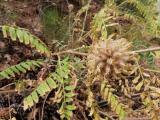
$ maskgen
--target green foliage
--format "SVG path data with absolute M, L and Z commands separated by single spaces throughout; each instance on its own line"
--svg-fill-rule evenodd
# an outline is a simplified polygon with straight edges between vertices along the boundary
M 51 91 L 51 90 L 56 88 L 57 86 L 57 84 L 54 79 L 53 76 L 54 73 L 51 73 L 49 77 L 44 80 L 44 81 L 40 83 L 36 89 L 27 97 L 25 98 L 23 102 L 24 104 L 24 110 L 25 110 L 31 107 L 35 104 L 39 102 L 39 95 L 42 96 L 44 96 L 46 93 Z
M 57 9 L 57 8 L 50 7 L 48 8 L 44 8 L 42 16 L 42 23 L 44 27 L 43 29 L 44 33 L 44 34 L 47 38 L 51 40 L 51 39 L 55 38 L 56 33 L 55 35 L 55 33 L 57 30 L 59 26 L 59 24 L 60 18 L 59 13 Z
M 49 7 L 43 9 L 43 13 L 41 17 L 43 26 L 44 26 L 43 29 L 45 37 L 47 38 L 49 43 L 52 44 L 55 42 L 59 42 L 57 43 L 58 45 L 61 41 L 62 42 L 61 44 L 64 44 L 65 40 L 68 39 L 69 35 L 67 34 L 69 34 L 68 25 L 69 21 L 67 17 L 65 18 L 63 18 L 59 10 L 55 7 L 51 7 L 53 6 Z
M 73 90 L 77 87 L 72 84 L 72 82 L 73 82 L 70 75 L 70 69 L 68 60 L 67 58 L 61 61 L 59 59 L 56 71 L 52 73 L 44 80 L 40 83 L 39 84 L 31 94 L 25 98 L 23 102 L 24 106 L 24 110 L 26 110 L 34 105 L 39 102 L 39 97 L 42 97 L 48 93 L 55 89 L 56 93 L 55 98 L 59 98 L 59 100 L 53 101 L 60 104 L 59 110 L 58 111 L 61 116 L 62 119 L 70 119 L 72 116 L 73 112 L 76 108 L 74 104 L 71 102 L 73 102 L 73 98 L 75 95 Z M 10 37 L 12 41 L 18 41 L 21 43 L 25 43 L 23 44 L 28 45 L 34 48 L 39 52 L 45 54 L 49 57 L 51 56 L 51 51 L 49 51 L 48 47 L 38 38 L 30 33 L 26 30 L 22 28 L 4 25 L 2 28 L 3 37 L 5 38 Z M 22 73 L 26 73 L 28 69 L 29 70 L 34 70 L 35 67 L 41 67 L 44 61 L 36 60 L 29 60 L 31 61 L 22 62 L 14 66 L 12 66 L 1 72 L 0 73 L 0 80 L 7 78 L 8 79 L 12 77 L 14 77 L 18 74 L 19 75 Z M 52 21 L 55 22 L 59 22 L 58 18 L 53 18 L 58 20 Z M 52 23 L 53 26 L 57 24 L 57 23 L 53 24 Z M 50 19 L 49 21 L 46 22 L 50 22 Z
M 61 61 L 58 62 L 58 67 L 56 71 L 56 73 L 60 76 L 55 75 L 55 77 L 58 81 L 59 79 L 60 84 L 59 93 L 62 93 L 59 96 L 60 100 L 57 102 L 61 102 L 61 106 L 58 112 L 60 113 L 61 117 L 61 119 L 67 118 L 66 119 L 70 120 L 71 116 L 72 118 L 73 113 L 72 111 L 76 109 L 76 106 L 72 104 L 73 99 L 74 95 L 75 97 L 74 90 L 76 86 L 73 86 L 71 83 L 73 82 L 71 78 L 69 76 L 70 71 L 69 68 L 69 63 L 67 58 L 63 60 L 61 64 Z
M 132 16 L 128 18 L 134 18 L 131 20 L 135 20 L 136 24 L 140 25 L 139 26 L 143 25 L 144 29 L 143 30 L 148 32 L 152 34 L 153 35 L 158 35 L 159 33 L 159 25 L 157 20 L 157 16 L 156 3 L 158 1 L 152 1 L 136 0 L 126 0 L 125 2 L 123 1 L 118 4 L 119 8 L 120 11 L 121 9 L 125 17 L 126 16 Z M 128 7 L 129 6 L 131 7 Z
M 154 64 L 154 53 L 152 52 L 147 52 L 143 53 L 139 53 L 140 57 L 140 61 L 146 61 L 148 65 L 153 66 Z M 134 40 L 133 43 L 134 47 L 133 48 L 134 50 L 138 50 L 144 48 L 142 49 L 147 49 L 149 47 L 149 43 L 148 45 L 145 41 L 139 40 Z
M 147 52 L 142 54 L 141 52 L 140 57 L 141 55 L 142 59 L 146 60 L 149 65 L 153 65 L 154 63 L 154 56 L 152 52 Z
M 22 73 L 26 73 L 28 69 L 29 70 L 34 70 L 35 67 L 41 67 L 43 63 L 43 61 L 39 60 L 27 60 L 29 61 L 19 63 L 19 64 L 12 66 L 6 69 L 1 72 L 0 73 L 0 80 L 7 78 L 8 79 L 11 77 L 15 77 L 16 75 L 20 75 Z
M 111 34 L 117 34 L 118 32 L 118 35 L 128 38 L 130 40 L 141 37 L 146 35 L 153 36 L 155 35 L 158 36 L 160 30 L 158 17 L 157 13 L 156 4 L 157 1 L 153 1 L 135 0 L 108 0 L 110 1 L 106 1 L 104 6 L 95 16 L 92 22 L 93 23 L 91 27 L 93 28 L 93 37 L 102 34 L 101 38 L 102 37 L 106 38 L 106 36 L 108 36 Z
M 57 39 L 57 47 L 59 43 L 63 45 L 65 39 L 70 37 L 69 35 L 73 26 L 73 31 L 72 40 L 65 43 L 73 43 L 78 33 L 82 34 L 81 38 L 87 40 L 91 37 L 91 43 L 89 40 L 89 44 L 93 43 L 94 47 L 90 46 L 89 47 L 92 53 L 93 50 L 94 55 L 91 53 L 90 60 L 96 60 L 95 64 L 93 64 L 89 61 L 93 70 L 87 69 L 85 65 L 86 61 L 83 57 L 75 56 L 73 55 L 70 62 L 68 58 L 61 57 L 62 54 L 67 53 L 78 54 L 74 50 L 62 51 L 59 52 L 58 57 L 57 64 L 54 71 L 47 67 L 53 66 L 51 57 L 52 53 L 44 43 L 38 38 L 22 28 L 4 25 L 2 28 L 4 38 L 10 37 L 12 41 L 18 41 L 35 49 L 39 52 L 46 55 L 49 59 L 49 61 L 45 67 L 46 67 L 48 74 L 46 78 L 38 81 L 39 83 L 36 87 L 33 84 L 34 90 L 23 100 L 24 110 L 31 108 L 39 102 L 41 97 L 43 97 L 53 91 L 55 96 L 46 101 L 59 107 L 57 112 L 58 112 L 61 118 L 69 120 L 74 119 L 73 112 L 75 110 L 81 111 L 81 108 L 74 106 L 86 103 L 81 106 L 85 107 L 85 111 L 89 109 L 89 115 L 92 119 L 97 120 L 110 119 L 110 113 L 106 112 L 110 110 L 116 114 L 120 120 L 125 120 L 130 113 L 125 109 L 124 101 L 130 106 L 134 106 L 134 102 L 138 101 L 131 98 L 135 96 L 135 95 L 143 106 L 143 110 L 154 120 L 159 120 L 157 112 L 159 101 L 159 79 L 157 80 L 152 79 L 153 74 L 146 72 L 149 69 L 142 68 L 143 65 L 138 64 L 144 61 L 153 66 L 154 60 L 154 52 L 147 52 L 136 54 L 132 54 L 133 52 L 128 49 L 130 45 L 128 42 L 133 42 L 133 50 L 145 49 L 151 46 L 141 39 L 150 39 L 159 35 L 159 23 L 157 14 L 155 9 L 156 1 L 154 0 L 149 1 L 143 0 L 106 0 L 105 5 L 95 14 L 90 13 L 95 6 L 88 4 L 80 9 L 75 18 L 75 24 L 80 24 L 77 28 L 72 25 L 72 15 L 71 13 L 66 17 L 64 19 L 56 7 L 48 7 L 41 10 L 43 11 L 42 18 L 42 23 L 44 27 L 44 33 L 49 40 Z M 0 80 L 13 77 L 27 72 L 27 70 L 34 70 L 35 67 L 41 67 L 44 61 L 38 60 L 30 60 L 10 67 L 0 73 Z M 99 99 L 108 103 L 107 106 L 110 109 L 103 109 L 99 103 Z M 16 89 L 20 89 L 25 86 L 22 80 L 22 85 L 19 81 L 16 85 Z M 81 21 L 82 17 L 86 11 L 86 21 Z M 119 39 L 127 41 L 123 45 Z M 80 98 L 75 95 L 80 93 Z M 82 22 L 85 26 L 80 26 Z M 98 72 L 94 72 L 96 67 Z M 81 27 L 85 27 L 83 30 L 82 32 Z M 92 23 L 87 25 L 88 21 Z M 84 43 L 79 40 L 80 44 Z M 77 87 L 78 83 L 78 90 L 75 90 Z M 83 91 L 87 89 L 87 93 Z M 128 110 L 132 111 L 132 107 Z M 56 47 L 51 44 L 51 47 Z M 60 58 L 64 58 L 61 61 Z M 78 20 L 76 20 L 78 16 Z
M 55 94 L 55 98 L 56 100 L 53 102 L 61 103 L 60 108 L 58 112 L 60 113 L 62 119 L 65 118 L 70 119 L 72 115 L 72 111 L 76 109 L 76 108 L 72 103 L 74 95 L 73 91 L 75 88 L 74 86 L 70 84 L 71 80 L 69 76 L 70 72 L 69 67 L 69 63 L 67 58 L 63 60 L 58 62 L 57 68 L 55 72 L 51 73 L 50 73 L 49 77 L 48 77 L 38 85 L 34 91 L 27 97 L 25 98 L 23 102 L 24 104 L 24 110 L 25 110 L 32 107 L 34 105 L 39 102 L 39 98 L 40 96 L 42 97 L 47 94 L 46 93 L 50 92 L 54 89 L 58 88 L 57 92 Z
M 67 58 L 61 61 L 59 59 L 56 71 L 52 73 L 44 80 L 40 83 L 30 95 L 25 98 L 23 102 L 24 106 L 24 110 L 26 110 L 34 105 L 39 102 L 39 97 L 43 97 L 46 93 L 51 92 L 54 88 L 56 91 L 57 87 L 58 89 L 56 93 L 55 98 L 59 98 L 59 100 L 54 102 L 60 103 L 60 107 L 59 111 L 58 111 L 61 116 L 62 119 L 66 118 L 69 119 L 72 117 L 72 111 L 76 109 L 76 108 L 72 103 L 74 95 L 75 96 L 74 92 L 73 92 L 76 86 L 73 86 L 72 83 L 70 75 L 70 69 L 68 60 Z M 47 55 L 47 57 L 50 57 L 51 53 L 46 45 L 38 38 L 30 33 L 26 30 L 22 28 L 16 27 L 12 27 L 4 25 L 3 27 L 2 25 L 2 31 L 4 38 L 10 37 L 12 41 L 18 41 L 25 44 L 25 45 L 29 45 L 32 47 L 36 48 L 38 52 L 43 53 Z M 44 61 L 40 60 L 29 60 L 25 62 L 22 62 L 14 66 L 12 66 L 1 72 L 0 73 L 0 80 L 7 78 L 8 79 L 12 77 L 14 77 L 18 74 L 19 75 L 22 73 L 26 73 L 28 69 L 29 70 L 34 70 L 35 67 L 41 67 Z
M 93 24 L 92 27 L 92 33 L 93 39 L 97 40 L 99 36 L 99 32 L 105 40 L 107 37 L 107 29 L 106 25 L 107 19 L 111 19 L 109 18 L 107 18 L 106 11 L 106 9 L 104 8 L 102 9 L 95 15 L 93 20 L 92 23 Z
M 91 29 L 92 33 L 90 35 L 93 41 L 93 45 L 94 45 L 98 48 L 100 48 L 97 41 L 105 40 L 112 39 L 114 40 L 118 38 L 124 38 L 133 43 L 133 50 L 146 49 L 152 45 L 147 42 L 153 38 L 158 38 L 160 29 L 159 28 L 159 24 L 157 12 L 156 7 L 156 0 L 147 1 L 145 0 L 106 0 L 105 5 L 95 14 L 91 25 Z M 153 80 L 150 74 L 144 70 L 148 68 L 154 67 L 154 52 L 145 52 L 137 54 L 132 63 L 133 66 L 129 65 L 127 68 L 123 67 L 124 74 L 120 75 L 118 72 L 116 73 L 117 77 L 116 78 L 114 74 L 112 77 L 113 71 L 109 75 L 104 76 L 96 77 L 106 70 L 110 71 L 110 67 L 112 63 L 116 63 L 115 59 L 111 59 L 111 54 L 107 56 L 108 53 L 105 53 L 102 48 L 102 55 L 95 52 L 95 59 L 93 55 L 90 59 L 97 60 L 97 64 L 102 61 L 106 61 L 105 57 L 110 58 L 110 62 L 109 66 L 104 63 L 98 65 L 103 68 L 100 74 L 96 74 L 90 71 L 88 72 L 92 77 L 88 76 L 88 81 L 92 81 L 88 85 L 93 86 L 97 82 L 101 81 L 104 77 L 108 76 L 107 83 L 103 82 L 99 84 L 101 84 L 101 97 L 106 100 L 109 104 L 112 110 L 118 115 L 119 119 L 125 119 L 125 118 L 129 112 L 124 110 L 122 102 L 118 100 L 119 94 L 123 99 L 123 100 L 128 98 L 135 102 L 131 97 L 138 93 L 141 96 L 145 93 L 145 97 L 141 97 L 140 98 L 145 107 L 143 110 L 154 120 L 159 120 L 158 116 L 156 112 L 157 108 L 157 103 L 159 96 L 154 92 L 148 91 L 148 86 L 152 85 Z M 96 106 L 92 105 L 92 111 L 97 110 Z M 119 92 L 118 96 L 114 95 L 113 88 L 118 94 Z M 90 103 L 93 103 L 94 99 L 90 99 Z M 159 88 L 157 87 L 157 83 L 154 83 L 155 88 Z M 94 47 L 93 51 L 97 51 Z M 104 44 L 101 45 L 105 48 Z M 108 49 L 114 49 L 112 47 Z M 95 67 L 93 64 L 93 70 Z M 158 73 L 160 71 L 154 71 Z M 129 79 L 133 77 L 133 80 Z M 127 55 L 123 55 L 126 57 L 127 58 Z M 124 49 L 124 46 L 121 47 Z M 127 64 L 126 62 L 123 64 Z M 129 104 L 131 103 L 126 103 Z
M 43 13 L 44 11 L 42 18 L 42 20 L 46 27 L 52 27 L 50 26 L 54 27 L 58 24 L 60 19 L 59 14 L 57 8 L 50 7 L 48 8 L 44 8 Z
M 22 28 L 17 27 L 13 27 L 4 25 L 3 27 L 2 25 L 2 30 L 4 38 L 10 37 L 12 40 L 13 41 L 19 41 L 20 43 L 24 43 L 26 45 L 30 45 L 31 47 L 36 48 L 37 51 L 41 53 L 46 54 L 49 58 L 51 54 L 51 53 L 47 46 L 37 37 L 33 35 L 29 32 L 26 30 Z

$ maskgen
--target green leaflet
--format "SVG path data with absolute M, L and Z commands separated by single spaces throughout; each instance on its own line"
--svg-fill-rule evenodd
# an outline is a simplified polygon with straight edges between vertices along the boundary
M 40 86 L 38 86 L 36 90 L 37 92 L 37 94 L 38 92 L 40 96 L 46 95 L 44 94 L 47 92 L 44 88 L 42 83 L 41 82 Z
M 5 78 L 9 79 L 10 78 L 8 74 L 4 71 L 0 72 L 0 77 L 1 79 L 0 80 Z
M 4 38 L 7 38 L 8 36 L 7 32 L 8 30 L 8 26 L 2 26 L 2 30 Z
M 31 94 L 32 98 L 35 103 L 38 103 L 39 99 L 38 95 L 36 91 L 33 91 Z
M 49 86 L 51 89 L 55 89 L 57 87 L 56 83 L 53 79 L 49 77 L 46 82 L 47 82 Z
M 61 118 L 65 118 L 69 120 L 71 117 L 73 113 L 73 110 L 77 109 L 75 105 L 72 105 L 73 98 L 72 97 L 76 96 L 75 95 L 73 91 L 75 88 L 74 86 L 70 85 L 69 85 L 71 81 L 69 79 L 69 65 L 67 60 L 65 59 L 61 61 L 59 61 L 59 65 L 58 63 L 57 68 L 55 71 L 56 72 L 50 73 L 50 74 L 46 79 L 42 81 L 30 95 L 24 99 L 23 103 L 24 105 L 24 110 L 25 110 L 32 107 L 35 104 L 33 103 L 38 103 L 40 95 L 42 97 L 53 90 L 54 88 L 55 90 L 55 98 L 56 102 L 61 104 L 59 111 Z M 28 68 L 28 64 L 23 64 L 23 67 Z M 64 88 L 62 87 L 63 85 L 65 86 Z M 36 63 L 36 64 L 40 65 L 37 63 Z M 57 88 L 59 89 L 56 89 Z
M 110 91 L 107 97 L 109 98 L 107 100 L 110 104 L 112 102 L 111 99 L 112 94 L 111 91 Z
M 111 96 L 111 100 L 113 104 L 111 104 L 112 109 L 115 105 L 116 101 L 116 100 L 115 96 Z
M 6 69 L 6 71 L 5 72 L 9 75 L 13 77 L 15 77 L 15 76 L 14 72 L 10 69 Z
M 56 79 L 61 83 L 63 83 L 63 79 L 64 81 L 63 77 L 62 77 L 59 75 L 55 73 L 54 78 L 55 79 Z
M 15 67 L 17 66 L 13 66 L 9 68 L 15 73 L 19 75 L 20 75 L 20 71 Z
M 6 37 L 10 37 L 12 40 L 13 41 L 18 41 L 25 44 L 26 45 L 30 45 L 32 47 L 36 48 L 37 51 L 43 54 L 46 54 L 49 58 L 51 54 L 51 52 L 47 46 L 37 37 L 33 35 L 26 30 L 22 28 L 12 26 L 8 26 L 4 25 L 5 26 L 2 26 L 3 37 L 6 38 Z
M 31 65 L 30 65 L 26 63 L 22 63 L 21 66 L 26 69 L 29 70 L 31 69 Z
M 126 112 L 122 109 L 121 108 L 120 115 L 120 120 L 124 120 L 125 116 L 126 116 Z
M 66 116 L 64 117 L 69 117 L 69 119 L 71 115 L 72 117 L 73 112 L 68 110 L 69 111 L 65 111 L 64 113 Z
M 51 73 L 45 80 L 40 83 L 37 87 L 29 96 L 33 96 L 29 98 L 36 103 L 38 103 L 39 99 L 39 96 L 43 96 L 48 92 L 49 92 L 54 89 L 58 87 L 57 82 L 59 82 L 58 78 L 59 79 L 63 79 L 63 77 L 58 75 L 57 72 L 56 74 L 57 71 L 58 68 L 59 70 L 59 66 L 56 70 L 55 72 Z M 28 97 L 26 97 L 23 102 L 25 107 L 24 108 L 25 110 L 29 108 L 29 107 L 33 107 L 28 104 L 29 100 Z M 37 66 L 41 65 L 41 62 L 32 62 L 32 65 L 33 63 L 36 67 Z M 67 65 L 62 63 L 64 62 L 62 60 L 61 67 L 62 69 L 60 70 L 63 70 L 63 65 Z M 29 68 L 27 63 L 27 65 L 25 64 L 23 64 L 23 67 L 28 68 Z M 66 66 L 65 69 L 67 69 Z
M 30 42 L 30 35 L 26 32 L 24 32 L 23 37 L 24 37 L 23 40 L 24 38 L 24 42 L 27 46 Z
M 15 41 L 16 41 L 17 36 L 16 33 L 16 29 L 12 27 L 9 27 L 9 34 L 12 40 Z
M 30 40 L 30 45 L 31 45 L 31 47 L 35 47 L 38 44 L 38 41 L 36 41 L 36 40 L 33 35 L 28 36 L 30 37 L 29 40 Z M 37 43 L 36 42 L 37 42 Z
M 46 93 L 51 91 L 51 90 L 56 88 L 57 86 L 55 81 L 50 76 L 54 73 L 51 73 L 51 75 L 39 84 L 35 90 L 28 96 L 32 96 L 30 97 L 29 98 L 31 99 L 28 99 L 28 97 L 26 97 L 23 102 L 24 106 L 25 106 L 24 109 L 25 110 L 33 106 L 34 105 L 30 106 L 30 101 L 35 101 L 33 102 L 38 103 L 39 99 L 39 95 L 42 96 L 44 96 Z
M 73 105 L 67 105 L 66 108 L 71 111 L 75 110 L 77 108 Z
M 120 114 L 121 110 L 121 106 L 122 105 L 118 104 L 115 111 L 117 114 Z
M 65 102 L 69 102 L 73 101 L 73 98 L 67 98 L 66 97 Z
M 66 93 L 65 96 L 68 97 L 72 97 L 76 95 L 73 93 Z
M 43 84 L 39 86 L 45 91 L 46 92 L 52 91 L 51 90 L 47 83 L 45 82 L 47 81 L 43 81 L 42 83 Z
M 68 91 L 74 90 L 75 88 L 76 87 L 69 85 L 71 86 L 66 86 L 64 89 Z
M 109 88 L 105 88 L 104 91 L 104 96 L 103 94 L 104 98 L 106 98 L 108 97 Z
M 22 30 L 18 29 L 17 28 L 16 33 L 18 38 L 21 43 L 25 42 L 24 41 L 24 32 Z
M 143 79 L 142 81 L 138 83 L 135 87 L 136 90 L 139 91 L 140 91 L 140 90 L 142 87 L 144 83 Z
M 26 69 L 25 69 L 19 64 L 20 65 L 16 65 L 16 68 L 23 73 L 26 73 Z
M 24 103 L 26 103 L 28 104 L 24 104 L 24 109 L 28 109 L 26 108 L 30 107 L 34 105 L 34 103 L 31 96 L 28 96 L 28 97 L 24 99 Z
M 8 79 L 11 77 L 15 77 L 17 73 L 19 75 L 21 73 L 26 73 L 28 69 L 29 70 L 32 70 L 30 69 L 34 67 L 33 66 L 37 67 L 41 67 L 41 66 L 43 62 L 38 60 L 37 61 L 35 60 L 29 60 L 25 62 L 22 62 L 14 66 L 12 66 L 6 69 L 1 72 L 0 73 L 0 80 L 7 78 Z
M 34 66 L 40 67 L 43 63 L 41 60 L 37 60 L 39 61 L 34 61 L 27 64 L 32 64 Z

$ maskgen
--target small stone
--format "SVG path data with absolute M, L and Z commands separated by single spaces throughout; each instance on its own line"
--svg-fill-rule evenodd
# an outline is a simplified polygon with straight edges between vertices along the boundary
M 2 71 L 9 67 L 9 65 L 7 64 L 0 64 L 0 71 Z
M 0 42 L 0 49 L 3 49 L 5 47 L 5 43 L 1 41 Z

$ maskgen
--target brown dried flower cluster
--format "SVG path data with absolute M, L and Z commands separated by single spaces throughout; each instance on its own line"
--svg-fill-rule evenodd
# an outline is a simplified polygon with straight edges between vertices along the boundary
M 133 55 L 129 53 L 129 49 L 131 46 L 131 44 L 125 39 L 123 38 L 115 40 L 111 39 L 104 41 L 100 41 L 92 46 L 91 54 L 88 57 L 88 61 L 89 71 L 92 73 L 99 73 L 105 77 L 105 78 L 112 77 L 116 77 L 116 76 L 121 74 L 127 71 L 128 69 L 128 68 L 132 67 L 131 61 L 133 60 Z

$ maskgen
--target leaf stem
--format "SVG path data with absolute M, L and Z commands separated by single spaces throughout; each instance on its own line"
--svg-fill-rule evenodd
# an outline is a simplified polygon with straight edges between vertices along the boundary
M 66 54 L 74 54 L 84 56 L 88 56 L 89 54 L 90 53 L 86 53 L 74 51 L 77 49 L 71 49 L 69 50 L 63 51 L 51 54 L 53 55 L 57 55 Z M 133 54 L 140 53 L 149 52 L 153 51 L 151 52 L 155 51 L 159 51 L 160 49 L 160 47 L 153 47 L 155 48 L 151 48 L 138 50 L 128 52 L 128 53 Z
M 140 50 L 132 51 L 129 53 L 141 53 L 145 52 L 158 51 L 160 50 L 160 47 L 154 47 L 152 48 L 142 49 Z
M 66 54 L 66 53 L 79 55 L 83 56 L 87 56 L 89 54 L 86 53 L 78 52 L 71 50 L 67 50 L 65 51 L 60 52 L 51 54 L 53 55 L 57 55 Z

